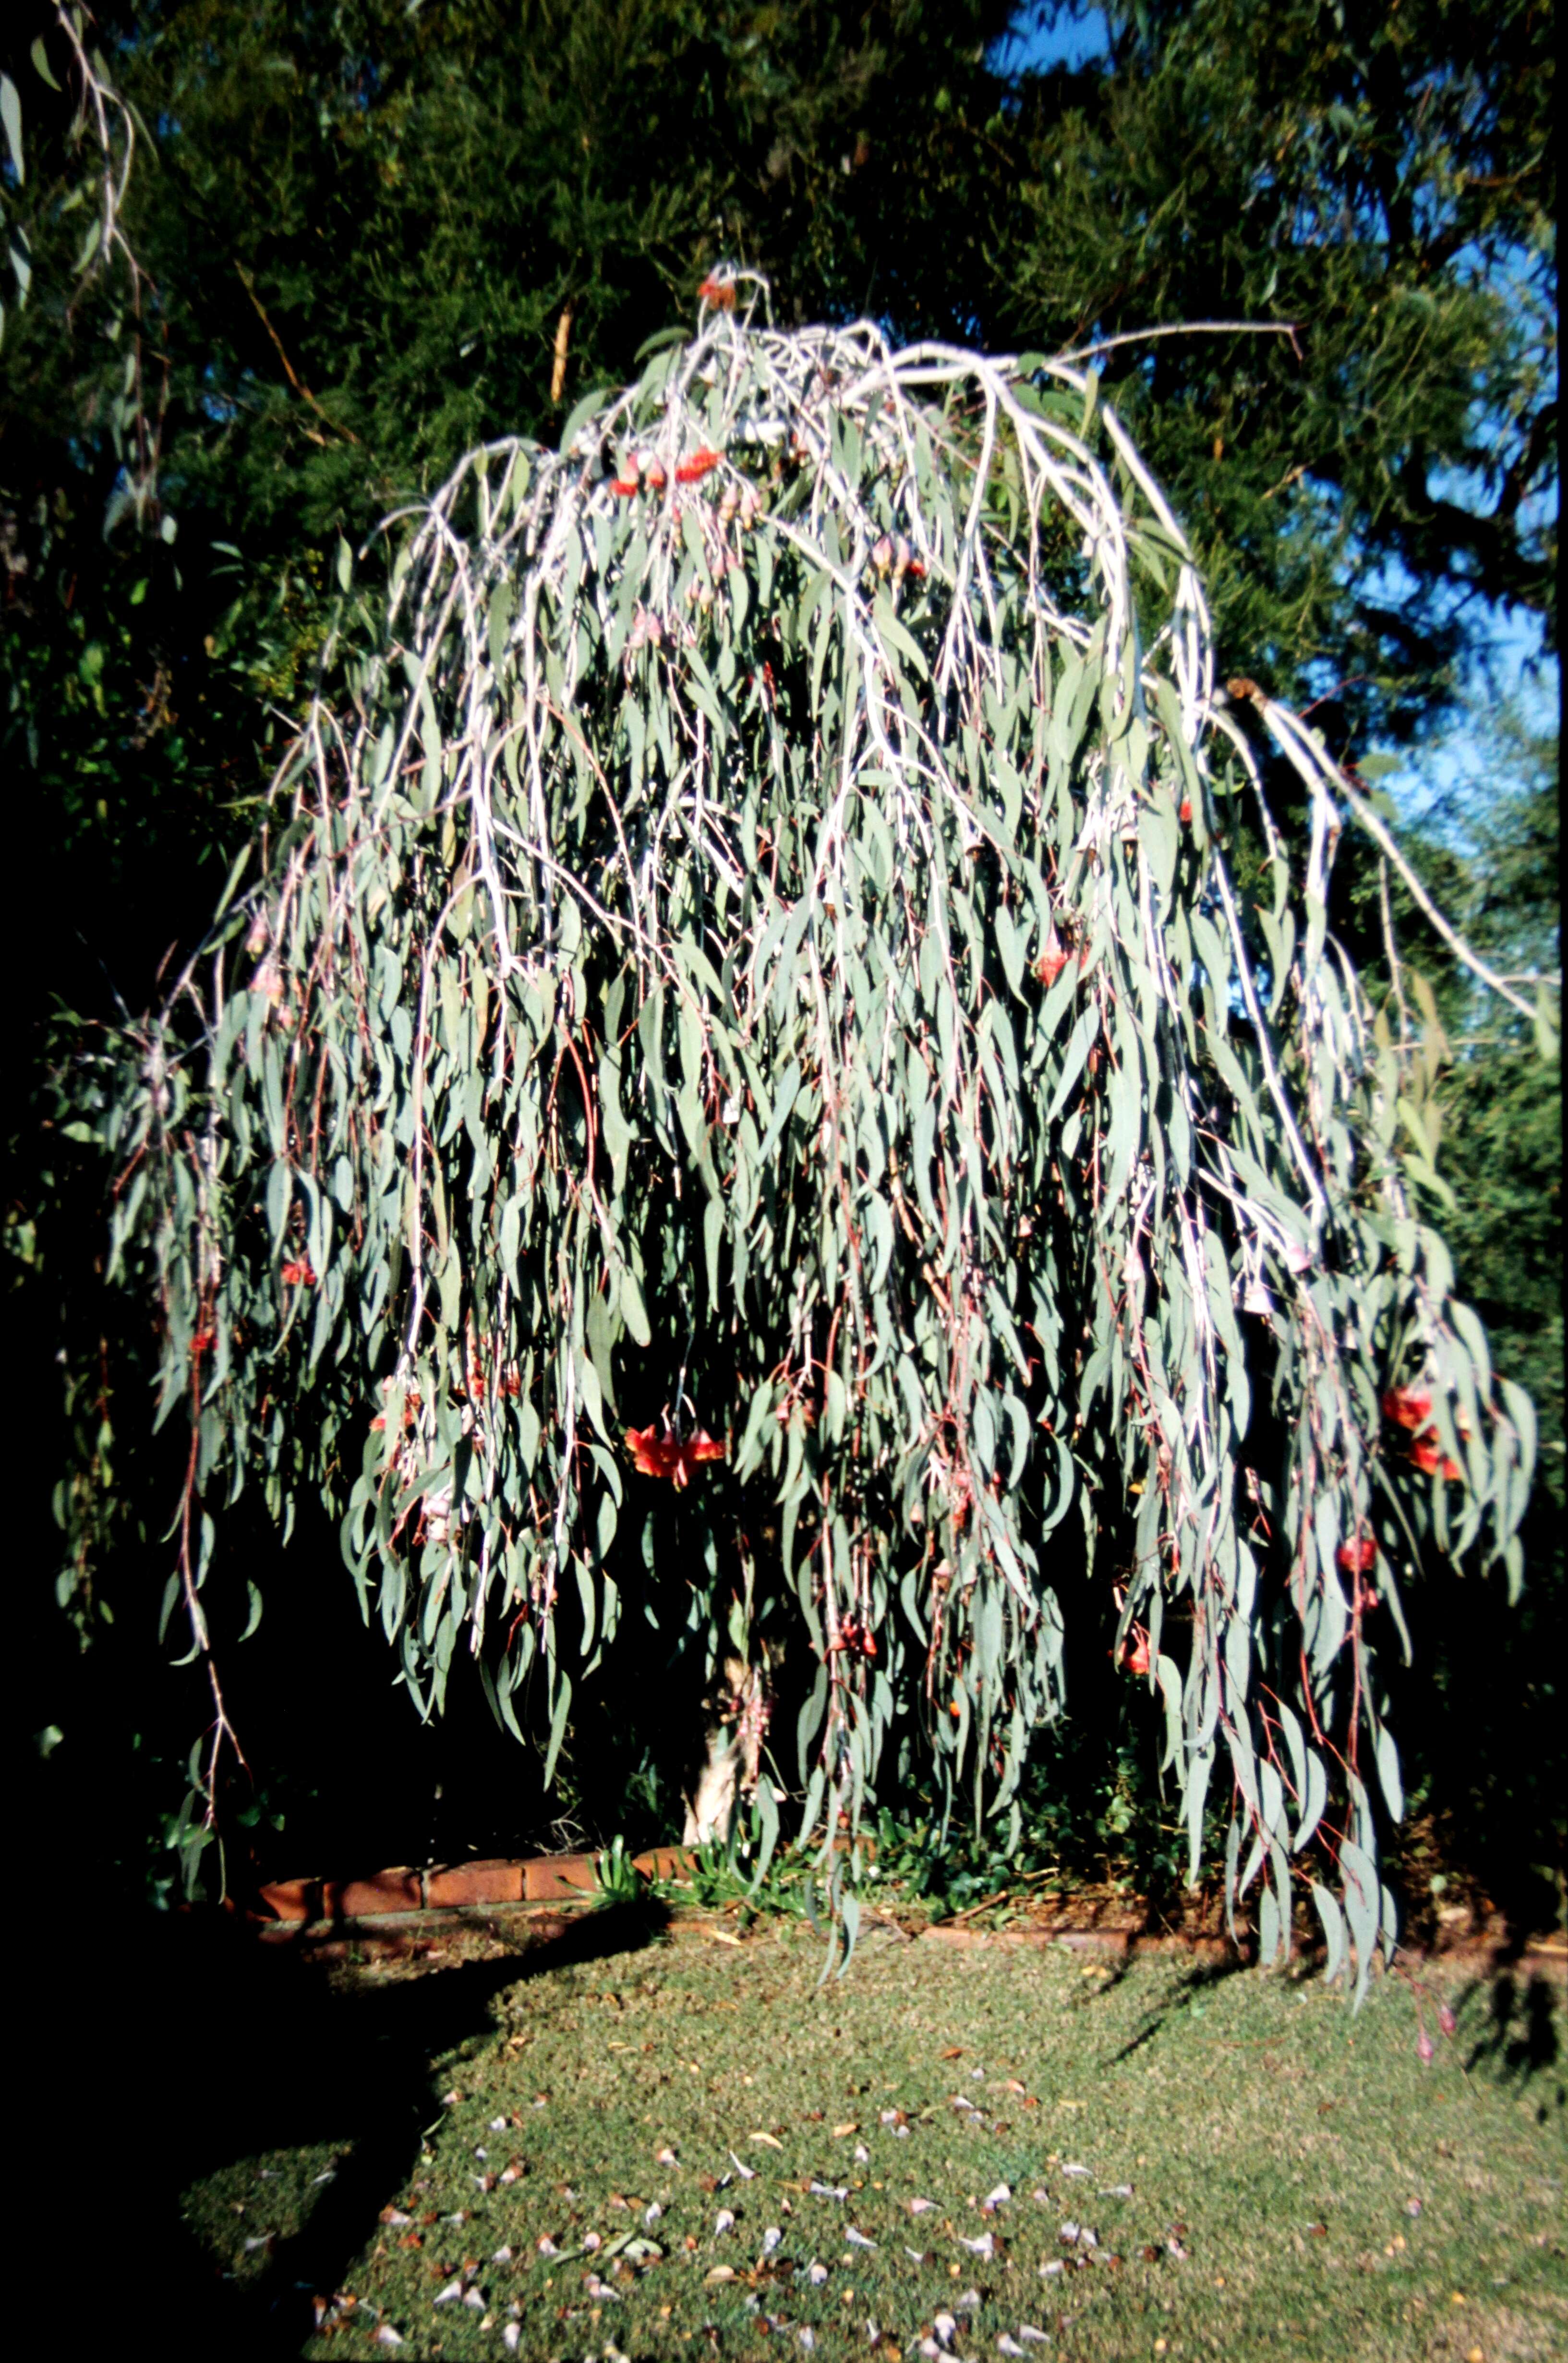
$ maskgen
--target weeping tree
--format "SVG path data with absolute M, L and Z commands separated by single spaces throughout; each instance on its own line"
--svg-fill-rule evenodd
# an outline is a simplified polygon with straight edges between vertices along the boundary
M 329 1504 L 366 1622 L 379 1621 L 420 1713 L 438 1711 L 458 1653 L 476 1659 L 495 1714 L 555 1763 L 578 1689 L 607 1653 L 660 1650 L 683 1633 L 712 1666 L 782 1621 L 810 1655 L 798 1739 L 798 1826 L 852 1944 L 861 1834 L 889 1751 L 924 1748 L 950 1807 L 1017 1821 L 1031 1736 L 1061 1711 L 1064 1602 L 1090 1578 L 1119 1603 L 1121 1661 L 1148 1690 L 1198 1869 L 1207 1807 L 1228 1803 L 1227 1909 L 1254 1887 L 1263 1958 L 1289 1949 L 1296 1903 L 1311 1895 L 1335 1971 L 1394 1941 L 1375 1828 L 1403 1803 L 1378 1652 L 1410 1648 L 1404 1598 L 1428 1553 L 1500 1562 L 1516 1590 L 1534 1434 L 1427 1221 L 1426 1049 L 1402 995 L 1376 1006 L 1329 927 L 1331 864 L 1347 822 L 1400 859 L 1376 811 L 1302 722 L 1245 682 L 1215 683 L 1204 594 L 1181 529 L 1084 361 L 890 346 L 875 326 L 774 332 L 761 286 L 724 271 L 706 283 L 697 332 L 657 340 L 634 387 L 585 401 L 553 451 L 509 439 L 476 449 L 397 536 L 388 595 L 360 599 L 343 548 L 344 633 L 206 942 L 151 1015 L 75 1058 L 64 1088 L 112 1172 L 109 1278 L 153 1310 L 157 1420 L 182 1437 L 168 1594 L 213 1682 L 190 1839 L 211 1834 L 233 1733 L 208 1621 L 224 1511 L 254 1487 L 284 1529 L 307 1494 Z M 68 1586 L 90 1571 L 94 1487 L 79 1482 Z M 754 1810 L 765 1856 L 777 1841 L 784 1784 L 761 1783 Z

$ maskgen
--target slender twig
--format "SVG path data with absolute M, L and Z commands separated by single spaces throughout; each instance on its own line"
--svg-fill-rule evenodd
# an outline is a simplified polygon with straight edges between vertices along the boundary
M 1273 321 L 1214 320 L 1161 326 L 1114 334 L 1055 357 L 1060 362 L 1075 364 L 1102 353 L 1130 345 L 1170 338 L 1209 335 L 1272 335 L 1287 337 L 1298 360 L 1301 356 L 1297 339 L 1300 324 Z
M 359 438 L 351 429 L 334 419 L 297 373 L 280 336 L 257 292 L 252 274 L 237 258 L 235 264 L 237 273 L 274 349 L 293 390 L 326 422 L 335 434 L 351 445 L 358 445 Z
M 1373 839 L 1386 860 L 1395 867 L 1421 912 L 1451 951 L 1480 982 L 1522 1015 L 1532 1019 L 1537 1015 L 1536 1005 L 1513 990 L 1509 979 L 1495 971 L 1446 920 L 1379 816 L 1341 770 L 1337 772 L 1335 784 L 1355 819 Z

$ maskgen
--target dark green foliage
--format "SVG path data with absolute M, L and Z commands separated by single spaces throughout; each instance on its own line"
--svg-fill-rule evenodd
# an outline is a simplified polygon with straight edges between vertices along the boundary
M 1484 9 L 1437 0 L 1391 9 L 1378 0 L 1132 4 L 1107 11 L 1118 29 L 1113 61 L 1067 87 L 1047 79 L 1020 110 L 1031 177 L 998 276 L 1017 281 L 1014 308 L 995 297 L 1009 338 L 1036 335 L 1042 310 L 1063 345 L 1158 324 L 1270 319 L 1296 324 L 1295 339 L 1181 337 L 1107 355 L 1106 376 L 1188 527 L 1211 586 L 1221 669 L 1260 676 L 1283 694 L 1334 693 L 1325 722 L 1339 749 L 1371 728 L 1420 731 L 1433 720 L 1471 625 L 1474 594 L 1555 616 L 1556 319 L 1553 10 L 1530 0 Z
M 1440 1005 L 1451 1037 L 1452 1061 L 1441 1095 L 1444 1121 L 1441 1168 L 1455 1196 L 1447 1228 L 1475 1301 L 1508 1364 L 1529 1388 L 1540 1411 L 1543 1433 L 1561 1437 L 1562 1426 L 1562 1117 L 1559 1071 L 1542 1059 L 1532 1029 L 1514 1013 L 1477 997 L 1462 976 L 1449 979 Z M 1468 762 L 1420 832 L 1456 865 L 1460 893 L 1453 908 L 1470 940 L 1504 971 L 1551 974 L 1561 961 L 1558 736 L 1529 727 L 1517 706 L 1504 709 L 1475 742 Z M 1561 1453 L 1543 1463 L 1543 1479 L 1561 1503 L 1563 1485 Z
M 1292 320 L 1297 338 L 1179 338 L 1109 353 L 1106 375 L 1194 540 L 1216 604 L 1220 661 L 1290 697 L 1345 687 L 1329 719 L 1336 752 L 1375 722 L 1420 727 L 1445 693 L 1472 591 L 1551 611 L 1554 328 L 1551 13 L 1529 0 L 1482 11 L 1432 0 L 1401 9 L 1210 0 L 1121 17 L 1113 62 L 1018 78 L 1009 8 L 988 0 L 926 6 L 444 6 L 105 7 L 102 39 L 145 128 L 126 215 L 142 265 L 138 428 L 110 429 L 131 329 L 104 340 L 127 292 L 104 274 L 65 307 L 81 216 L 58 211 L 73 183 L 67 105 L 32 71 L 28 46 L 53 12 L 38 0 L 12 14 L 5 41 L 35 163 L 18 200 L 33 238 L 33 294 L 6 332 L 0 483 L 12 521 L 9 756 L 33 780 L 31 860 L 78 859 L 84 931 L 137 1002 L 148 962 L 193 924 L 192 861 L 242 840 L 266 767 L 269 704 L 290 707 L 314 679 L 337 532 L 358 540 L 398 500 L 427 492 L 470 444 L 502 432 L 547 434 L 586 386 L 624 380 L 642 338 L 688 311 L 702 266 L 725 250 L 768 271 L 782 318 L 854 316 L 996 349 L 1044 348 L 1209 317 Z M 117 524 L 102 533 L 122 459 L 147 501 Z M 123 925 L 155 893 L 161 925 Z M 558 391 L 556 338 L 570 313 Z
M 1499 1365 L 1518 1374 L 1538 1404 L 1542 1441 L 1536 1495 L 1524 1531 L 1527 1581 L 1517 1617 L 1499 1626 L 1483 1592 L 1437 1570 L 1424 1616 L 1435 1641 L 1431 1682 L 1402 1681 L 1401 1717 L 1424 1771 L 1415 1803 L 1443 1863 L 1463 1870 L 1518 1921 L 1544 1925 L 1568 1909 L 1568 1783 L 1562 1666 L 1568 1634 L 1564 1518 L 1561 1068 L 1543 1056 L 1529 1023 L 1474 992 L 1427 949 L 1419 957 L 1434 979 L 1451 1057 L 1437 1093 L 1442 1130 L 1437 1164 L 1452 1195 L 1443 1215 L 1460 1281 L 1486 1323 Z M 1561 962 L 1558 745 L 1509 706 L 1482 733 L 1420 833 L 1424 867 L 1452 881 L 1452 905 L 1474 941 L 1505 971 L 1555 972 Z

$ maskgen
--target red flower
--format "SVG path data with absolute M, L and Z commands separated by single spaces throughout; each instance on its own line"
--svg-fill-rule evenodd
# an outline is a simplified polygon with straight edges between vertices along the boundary
M 192 1359 L 198 1359 L 211 1349 L 215 1343 L 215 1330 L 205 1328 L 196 1333 L 192 1339 L 189 1350 Z
M 1424 1426 L 1431 1413 L 1430 1392 L 1397 1387 L 1386 1392 L 1382 1399 L 1383 1415 L 1392 1424 L 1415 1431 Z
M 644 481 L 650 489 L 658 490 L 663 488 L 668 481 L 664 463 L 656 455 L 645 453 L 639 455 L 637 464 Z
M 1349 1574 L 1365 1575 L 1375 1568 L 1377 1557 L 1377 1546 L 1371 1537 L 1364 1537 L 1353 1543 L 1342 1544 L 1336 1551 L 1336 1563 L 1341 1570 Z
M 1429 1475 L 1437 1473 L 1440 1468 L 1445 1480 L 1452 1481 L 1461 1481 L 1465 1473 L 1456 1461 L 1441 1454 L 1435 1431 L 1429 1429 L 1415 1437 L 1410 1448 L 1411 1459 L 1418 1469 Z
M 1149 1639 L 1148 1630 L 1135 1623 L 1122 1641 L 1117 1661 L 1121 1669 L 1135 1676 L 1147 1676 L 1150 1670 Z
M 281 1277 L 284 1285 L 302 1285 L 307 1287 L 315 1285 L 317 1278 L 308 1259 L 293 1261 L 282 1266 Z
M 627 1429 L 624 1441 L 632 1453 L 636 1472 L 657 1478 L 668 1478 L 679 1490 L 689 1484 L 693 1466 L 701 1461 L 727 1459 L 727 1447 L 701 1429 L 684 1441 L 650 1425 L 646 1430 Z
M 1035 964 L 1033 972 L 1036 978 L 1049 989 L 1067 964 L 1067 955 L 1054 943 L 1044 949 Z
M 878 1655 L 877 1640 L 867 1626 L 856 1619 L 847 1619 L 841 1623 L 839 1639 L 830 1647 L 829 1655 L 835 1649 L 859 1655 L 873 1662 Z
M 487 1392 L 487 1380 L 480 1351 L 470 1344 L 469 1359 L 467 1391 L 471 1400 L 480 1402 Z M 502 1397 L 514 1398 L 521 1393 L 520 1377 L 515 1364 L 506 1364 L 499 1353 L 495 1357 L 496 1390 Z
M 639 1473 L 658 1477 L 671 1474 L 671 1456 L 676 1448 L 673 1439 L 660 1437 L 656 1427 L 651 1426 L 645 1430 L 627 1429 L 625 1442 L 633 1455 L 635 1467 Z
M 690 483 L 699 482 L 720 464 L 721 454 L 704 446 L 676 468 L 676 480 L 678 483 Z
M 1192 817 L 1192 806 L 1190 799 L 1184 799 L 1179 807 L 1178 817 L 1182 824 L 1190 824 Z
M 620 496 L 628 497 L 635 495 L 639 489 L 638 479 L 634 475 L 626 479 L 618 478 L 612 480 L 612 490 Z
M 402 1426 L 405 1432 L 412 1427 L 421 1405 L 421 1397 L 416 1390 L 409 1389 L 404 1396 Z M 385 1413 L 374 1416 L 370 1424 L 371 1432 L 384 1432 L 386 1425 Z M 383 1394 L 391 1391 L 392 1381 L 383 1381 Z
M 721 267 L 719 271 L 709 273 L 700 284 L 697 291 L 699 298 L 723 309 L 734 310 L 735 302 L 735 287 L 733 278 Z

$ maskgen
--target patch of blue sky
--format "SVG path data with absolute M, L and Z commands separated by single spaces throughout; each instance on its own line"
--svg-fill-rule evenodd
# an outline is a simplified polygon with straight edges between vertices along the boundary
M 1496 762 L 1496 716 L 1510 708 L 1531 738 L 1547 738 L 1557 733 L 1561 708 L 1560 660 L 1546 645 L 1543 618 L 1530 610 L 1488 604 L 1472 617 L 1459 698 L 1450 724 L 1427 741 L 1396 750 L 1399 766 L 1377 782 L 1409 823 L 1463 811 L 1460 790 L 1488 776 Z
M 1110 53 L 1111 36 L 1108 21 L 1101 8 L 1055 5 L 1053 0 L 1019 8 L 1009 33 L 992 49 L 991 61 L 994 70 L 1011 74 L 1049 72 L 1061 66 L 1076 73 Z
M 1378 782 L 1408 820 L 1418 821 L 1454 806 L 1454 794 L 1463 783 L 1485 777 L 1496 756 L 1496 717 L 1509 710 L 1530 737 L 1546 738 L 1557 732 L 1561 709 L 1560 656 L 1547 646 L 1545 618 L 1535 609 L 1490 600 L 1456 583 L 1446 595 L 1451 611 L 1463 624 L 1463 638 L 1455 698 L 1441 727 L 1405 748 L 1370 750 L 1396 753 L 1399 767 Z M 1439 497 L 1484 515 L 1493 493 L 1480 470 L 1434 470 L 1433 489 Z M 1560 507 L 1560 481 L 1554 476 L 1521 503 L 1518 522 L 1527 537 L 1545 536 L 1556 524 Z M 1392 604 L 1419 596 L 1419 587 L 1396 561 L 1389 561 L 1370 581 L 1374 597 Z

